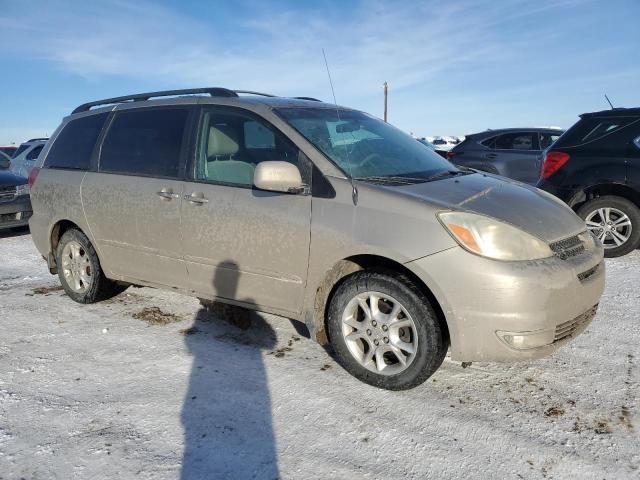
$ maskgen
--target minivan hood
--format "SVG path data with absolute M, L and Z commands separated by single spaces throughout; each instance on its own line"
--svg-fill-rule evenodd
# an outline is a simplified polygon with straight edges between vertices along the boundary
M 390 188 L 400 193 L 440 206 L 444 209 L 467 211 L 489 216 L 513 225 L 549 243 L 572 236 L 585 230 L 584 222 L 567 206 L 547 193 L 524 184 L 490 174 L 474 173 L 440 180 Z

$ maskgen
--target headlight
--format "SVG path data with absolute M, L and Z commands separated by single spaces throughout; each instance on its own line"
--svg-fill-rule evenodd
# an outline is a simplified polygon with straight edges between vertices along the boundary
M 441 222 L 462 247 L 472 252 L 485 257 L 499 260 L 522 261 L 552 257 L 553 253 L 548 245 L 534 236 L 515 227 L 486 216 L 464 212 L 443 212 L 437 215 Z
M 29 188 L 28 184 L 24 184 L 22 185 L 18 185 L 16 188 L 16 194 L 17 196 L 22 195 L 28 195 L 29 193 Z

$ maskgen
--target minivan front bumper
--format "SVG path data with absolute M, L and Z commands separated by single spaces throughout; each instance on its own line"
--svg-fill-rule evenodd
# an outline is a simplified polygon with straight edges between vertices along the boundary
M 405 264 L 427 284 L 440 304 L 449 327 L 452 359 L 460 361 L 508 361 L 532 359 L 546 356 L 584 331 L 594 317 L 604 288 L 605 270 L 602 247 L 598 247 L 565 260 L 555 257 L 532 261 L 508 262 L 492 260 L 472 254 L 457 247 Z

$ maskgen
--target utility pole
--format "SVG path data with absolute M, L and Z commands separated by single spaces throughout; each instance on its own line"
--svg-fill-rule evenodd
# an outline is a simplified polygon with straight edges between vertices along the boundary
M 386 81 L 384 83 L 384 121 L 387 122 L 388 112 L 388 85 Z

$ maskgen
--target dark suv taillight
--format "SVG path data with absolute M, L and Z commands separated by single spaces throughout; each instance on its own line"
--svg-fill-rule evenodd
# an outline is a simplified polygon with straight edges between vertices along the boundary
M 547 152 L 544 158 L 541 176 L 543 179 L 547 179 L 555 173 L 570 159 L 570 155 L 564 152 L 556 151 L 552 150 Z
M 451 159 L 458 153 L 453 151 L 448 151 L 446 154 L 446 155 L 448 159 Z
M 32 188 L 35 182 L 37 177 L 40 170 L 40 168 L 38 167 L 33 167 L 30 172 L 28 178 L 28 184 L 29 188 Z

